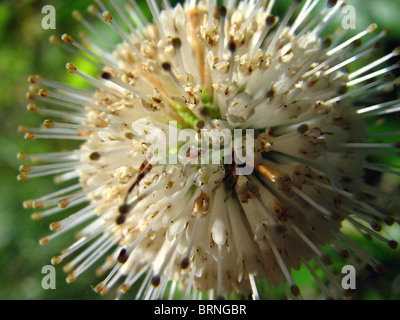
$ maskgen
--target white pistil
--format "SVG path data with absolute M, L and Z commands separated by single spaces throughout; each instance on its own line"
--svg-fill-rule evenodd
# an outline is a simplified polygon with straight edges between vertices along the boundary
M 390 66 L 369 74 L 365 76 L 358 78 L 348 82 L 347 85 L 350 87 L 366 81 L 370 79 L 375 78 L 386 73 L 388 73 L 394 70 L 399 68 L 400 66 L 399 64 L 395 64 L 395 65 Z
M 280 24 L 278 29 L 275 33 L 273 38 L 269 44 L 265 54 L 266 54 L 266 56 L 270 55 L 271 51 L 276 49 L 276 45 L 284 29 L 287 25 L 295 10 L 299 3 L 298 0 L 294 0 L 293 3 L 288 10 L 284 18 Z
M 159 18 L 159 12 L 157 4 L 155 1 L 156 0 L 146 0 L 147 3 L 153 17 L 153 19 L 157 26 L 160 34 L 163 40 L 166 41 L 167 39 L 163 27 Z
M 394 49 L 393 52 L 379 59 L 378 59 L 362 68 L 361 68 L 354 72 L 350 74 L 349 75 L 349 79 L 352 80 L 363 74 L 368 71 L 381 64 L 396 56 L 400 55 L 400 47 Z
M 310 2 L 313 0 L 307 0 L 305 4 L 303 6 L 295 21 L 294 22 L 289 31 L 290 34 L 294 34 L 295 33 L 297 29 L 309 15 L 310 13 L 319 1 L 320 0 L 314 0 L 312 4 L 310 6 Z
M 340 12 L 340 8 L 344 5 L 344 0 L 340 0 L 333 6 L 329 3 L 333 1 L 328 1 L 328 7 L 331 8 L 331 9 L 324 19 L 320 22 L 312 32 L 314 36 L 320 36 L 323 32 L 335 18 Z
M 353 41 L 361 39 L 364 36 L 375 31 L 377 29 L 377 25 L 376 24 L 372 24 L 369 26 L 363 31 L 356 35 L 339 45 L 329 51 L 328 51 L 327 55 L 330 56 L 339 51 L 343 49 L 347 46 L 351 44 Z

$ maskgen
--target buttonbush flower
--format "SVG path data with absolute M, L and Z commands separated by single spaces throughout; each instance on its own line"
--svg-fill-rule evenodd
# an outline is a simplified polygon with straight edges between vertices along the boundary
M 24 201 L 24 207 L 37 209 L 32 218 L 50 218 L 52 233 L 39 241 L 42 245 L 80 225 L 77 241 L 51 259 L 53 264 L 64 263 L 68 282 L 74 281 L 99 260 L 105 261 L 97 273 L 107 273 L 94 290 L 103 294 L 115 287 L 118 299 L 140 280 L 136 295 L 138 299 L 175 298 L 180 291 L 184 298 L 222 298 L 250 296 L 255 299 L 264 298 L 265 283 L 273 287 L 282 286 L 289 298 L 303 298 L 301 289 L 291 274 L 302 266 L 308 269 L 325 298 L 341 298 L 345 293 L 333 265 L 334 253 L 358 268 L 366 263 L 379 273 L 384 267 L 343 231 L 349 224 L 361 233 L 380 240 L 395 250 L 397 242 L 381 230 L 395 223 L 396 197 L 389 191 L 364 181 L 366 169 L 396 175 L 395 168 L 370 160 L 373 154 L 396 154 L 399 142 L 384 143 L 368 132 L 367 119 L 399 111 L 399 100 L 381 99 L 398 84 L 391 71 L 400 65 L 392 63 L 400 49 L 382 56 L 380 40 L 388 32 L 372 24 L 351 38 L 346 31 L 332 33 L 327 31 L 346 3 L 341 0 L 330 0 L 318 11 L 319 0 L 294 0 L 282 17 L 273 15 L 275 1 L 253 0 L 240 1 L 192 0 L 174 6 L 163 0 L 163 9 L 153 0 L 146 0 L 152 16 L 151 23 L 134 1 L 123 3 L 110 0 L 106 7 L 100 0 L 88 8 L 89 14 L 104 21 L 121 40 L 117 46 L 94 24 L 77 10 L 72 15 L 89 33 L 79 38 L 66 34 L 50 40 L 85 58 L 99 70 L 94 77 L 78 66 L 67 62 L 66 71 L 85 80 L 92 89 L 84 89 L 53 81 L 37 75 L 29 76 L 28 110 L 49 116 L 40 129 L 21 127 L 26 139 L 63 139 L 80 141 L 80 146 L 73 150 L 39 154 L 19 153 L 18 158 L 33 162 L 21 165 L 18 180 L 54 175 L 61 188 L 40 198 Z M 244 132 L 233 143 L 241 142 L 240 147 L 217 153 L 217 161 L 198 161 L 206 146 L 222 147 L 225 143 L 220 132 Z M 188 128 L 193 132 L 190 144 L 174 143 L 174 137 Z M 154 133 L 164 134 L 167 139 L 163 150 L 155 149 Z M 76 207 L 76 212 L 63 219 L 56 218 L 64 209 Z M 155 160 L 162 150 L 168 156 L 164 163 Z M 387 132 L 380 134 L 395 139 L 399 132 Z M 246 165 L 251 167 L 250 174 L 239 174 Z M 245 158 L 251 154 L 253 162 L 247 163 Z

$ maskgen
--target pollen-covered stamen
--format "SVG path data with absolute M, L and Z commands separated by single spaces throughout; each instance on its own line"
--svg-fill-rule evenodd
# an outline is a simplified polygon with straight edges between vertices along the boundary
M 99 243 L 96 242 L 96 247 L 95 245 L 89 246 L 90 250 L 82 252 L 82 254 L 78 256 L 70 263 L 65 267 L 69 268 L 73 267 L 73 265 L 77 264 L 80 260 L 84 259 L 88 254 L 90 254 L 83 262 L 78 265 L 79 266 L 68 275 L 66 281 L 69 283 L 75 281 L 77 277 L 85 271 L 99 259 L 107 252 L 117 243 L 119 239 L 115 239 L 109 238 L 105 234 L 105 236 L 99 239 Z
M 100 62 L 105 66 L 112 67 L 110 68 L 117 67 L 113 62 L 106 60 L 85 47 L 80 44 L 74 40 L 71 36 L 67 34 L 63 34 L 61 37 L 62 41 L 63 41 L 67 44 L 69 44 L 84 52 L 96 60 Z
M 134 27 L 130 22 L 124 13 L 124 12 L 117 4 L 114 0 L 110 0 L 110 2 L 115 9 L 126 25 L 129 29 L 132 35 L 138 40 L 142 39 L 141 38 L 141 37 Z
M 361 39 L 363 37 L 368 34 L 375 32 L 377 28 L 377 25 L 375 24 L 371 24 L 363 31 L 344 42 L 334 48 L 333 48 L 326 54 L 329 56 L 330 56 L 343 49 L 347 46 L 351 44 L 353 41 Z
M 47 80 L 40 76 L 36 75 L 30 75 L 28 78 L 28 82 L 33 84 L 36 83 L 49 87 L 67 92 L 71 94 L 75 94 L 79 96 L 84 96 L 88 98 L 92 98 L 92 92 L 88 91 L 89 90 L 84 90 L 67 85 L 59 82 Z
M 126 90 L 132 93 L 133 93 L 140 98 L 151 103 L 148 96 L 147 96 L 140 91 L 135 89 L 135 88 L 119 79 L 113 76 L 111 73 L 107 72 L 103 72 L 101 75 L 101 78 L 107 81 L 109 81 Z
M 328 105 L 331 104 L 336 103 L 349 97 L 353 97 L 367 90 L 375 87 L 388 81 L 390 81 L 391 77 L 390 78 L 391 74 L 389 77 L 386 76 L 380 79 L 374 81 L 368 84 L 354 90 L 347 92 L 348 88 L 346 85 L 344 88 L 346 93 L 342 94 L 331 99 L 324 102 Z
M 277 18 L 274 16 L 268 16 L 265 21 L 265 26 L 262 32 L 254 46 L 252 51 L 250 55 L 250 57 L 254 57 L 264 41 L 268 34 L 271 29 L 273 28 L 277 21 Z
M 82 108 L 86 107 L 90 107 L 104 112 L 104 108 L 98 106 L 93 103 L 88 99 L 84 97 L 75 95 L 62 94 L 50 91 L 46 89 L 40 89 L 38 92 L 38 96 L 40 100 L 64 106 L 68 108 L 82 111 Z
M 291 292 L 294 297 L 298 297 L 300 295 L 300 291 L 298 287 L 294 282 L 290 273 L 281 255 L 274 242 L 271 238 L 267 236 L 270 246 L 278 264 L 281 270 L 289 284 Z
M 181 232 L 180 234 L 176 236 L 172 246 L 171 247 L 165 255 L 165 257 L 160 267 L 156 272 L 157 272 L 153 277 L 151 281 L 153 285 L 157 287 L 160 283 L 160 281 L 164 274 L 165 270 L 166 269 L 168 265 L 169 272 L 171 268 L 171 263 L 175 262 L 174 261 L 173 257 L 175 257 L 177 253 L 178 253 L 176 249 L 184 233 L 185 232 Z
M 323 10 L 317 15 L 304 27 L 301 30 L 295 37 L 293 40 L 293 43 L 297 42 L 300 39 L 317 23 L 317 21 L 321 19 L 331 8 L 335 8 L 335 7 L 337 4 L 337 0 L 333 1 L 334 3 L 332 6 L 332 1 L 329 0 Z
M 102 44 L 104 43 L 110 48 L 112 48 L 114 46 L 104 35 L 100 33 L 98 29 L 94 26 L 87 20 L 86 20 L 78 10 L 74 10 L 72 13 L 73 18 L 77 21 L 82 23 L 88 30 L 100 40 L 102 40 L 98 42 Z
M 185 63 L 182 54 L 182 42 L 180 38 L 178 37 L 172 39 L 172 44 L 174 48 L 177 55 L 179 65 L 184 78 L 184 79 L 187 78 L 187 74 L 185 66 Z
M 324 67 L 332 65 L 337 59 L 347 54 L 347 52 L 353 50 L 361 45 L 361 40 L 355 40 L 355 41 L 351 43 L 352 44 L 346 47 L 346 48 L 339 52 L 338 52 L 331 56 L 323 62 L 319 64 L 316 68 L 314 68 L 304 74 L 305 78 L 314 74 L 318 71 L 324 68 Z M 373 51 L 375 49 L 371 49 L 369 52 Z M 335 66 L 337 65 L 339 64 L 335 64 Z M 327 72 L 324 74 L 328 74 Z
M 122 94 L 116 90 L 112 88 L 111 88 L 100 81 L 96 79 L 90 78 L 92 77 L 87 76 L 79 71 L 77 69 L 72 63 L 66 63 L 66 68 L 68 72 L 76 75 L 83 79 L 92 85 L 97 88 L 100 88 L 117 96 L 122 98 Z M 90 103 L 90 107 L 97 109 L 101 108 L 101 107 Z
M 362 77 L 356 78 L 351 81 L 350 81 L 346 84 L 350 87 L 366 81 L 370 79 L 372 79 L 384 74 L 388 73 L 396 69 L 400 68 L 400 62 L 397 63 L 389 67 L 384 68 L 375 72 L 373 72 L 369 74 Z
M 114 20 L 109 11 L 104 11 L 102 15 L 105 22 L 109 24 L 123 39 L 129 46 L 136 55 L 141 59 L 142 59 L 142 54 L 139 49 L 135 46 L 129 38 L 128 36 L 119 26 Z
M 183 97 L 187 98 L 189 97 L 187 92 L 185 90 L 175 74 L 172 69 L 172 67 L 170 63 L 168 62 L 163 62 L 161 65 L 162 69 L 167 73 L 168 73 L 170 77 L 176 86 L 180 91 L 182 93 Z
M 289 31 L 290 34 L 294 34 L 298 28 L 309 15 L 310 13 L 317 4 L 318 4 L 319 0 L 307 0 L 303 6 L 299 14 L 297 15 L 296 19 L 291 27 Z M 309 3 L 312 1 L 313 1 L 311 4 Z
M 340 14 L 341 10 L 338 10 L 345 6 L 345 4 L 344 0 L 337 0 L 339 1 L 333 0 L 335 1 L 328 1 L 327 6 L 327 8 L 331 9 L 328 13 L 323 19 L 314 29 L 312 32 L 314 36 L 320 36 L 324 31 L 336 17 Z

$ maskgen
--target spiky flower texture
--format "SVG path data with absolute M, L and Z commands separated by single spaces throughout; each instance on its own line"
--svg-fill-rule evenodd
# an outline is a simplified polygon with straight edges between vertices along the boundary
M 56 215 L 67 207 L 77 207 L 76 212 L 64 219 L 50 224 L 53 233 L 39 240 L 43 244 L 75 227 L 82 225 L 77 241 L 51 260 L 54 265 L 66 260 L 67 281 L 71 282 L 102 258 L 106 262 L 97 270 L 103 273 L 110 268 L 107 277 L 94 288 L 103 293 L 119 285 L 117 297 L 129 290 L 138 279 L 143 279 L 136 298 L 174 298 L 178 289 L 187 298 L 227 298 L 233 293 L 263 299 L 264 280 L 271 286 L 282 286 L 289 297 L 302 297 L 299 286 L 293 281 L 292 270 L 305 265 L 325 297 L 339 298 L 343 296 L 340 280 L 334 273 L 331 258 L 322 250 L 328 246 L 355 267 L 366 262 L 379 272 L 383 266 L 343 232 L 343 223 L 349 223 L 362 233 L 385 242 L 395 250 L 397 242 L 381 234 L 382 225 L 392 225 L 396 220 L 392 216 L 394 196 L 389 192 L 364 182 L 365 169 L 397 174 L 382 164 L 368 162 L 368 154 L 397 151 L 399 144 L 370 142 L 365 118 L 397 112 L 399 101 L 384 101 L 375 99 L 396 86 L 390 71 L 399 66 L 378 67 L 399 54 L 399 48 L 381 58 L 369 61 L 380 49 L 379 41 L 387 31 L 376 34 L 377 27 L 374 23 L 353 37 L 347 37 L 346 32 L 327 34 L 326 30 L 345 4 L 341 1 L 328 1 L 323 10 L 315 13 L 319 0 L 293 1 L 286 14 L 279 18 L 273 15 L 274 0 L 225 1 L 219 6 L 215 0 L 191 0 L 173 7 L 165 0 L 162 11 L 154 0 L 147 1 L 154 21 L 150 23 L 134 1 L 127 2 L 126 7 L 111 0 L 108 9 L 100 0 L 88 8 L 89 12 L 109 25 L 123 41 L 109 50 L 109 40 L 76 10 L 72 15 L 93 34 L 93 40 L 83 35 L 81 43 L 68 34 L 50 40 L 84 57 L 99 69 L 97 76 L 89 76 L 71 63 L 66 64 L 67 71 L 86 80 L 93 90 L 84 90 L 36 76 L 29 76 L 28 110 L 51 116 L 56 120 L 46 120 L 40 129 L 20 128 L 26 139 L 70 139 L 83 141 L 77 150 L 40 154 L 19 153 L 19 158 L 45 164 L 20 166 L 19 180 L 55 174 L 56 182 L 66 185 L 53 193 L 25 202 L 23 206 L 41 210 L 33 214 L 34 219 Z M 207 163 L 199 161 L 205 132 L 214 144 L 222 144 L 218 132 L 233 132 L 239 130 L 253 129 L 252 143 L 244 142 L 245 133 L 238 140 L 252 146 L 253 161 L 250 174 L 238 174 L 237 170 L 248 164 L 234 153 L 220 154 L 217 162 Z M 155 132 L 167 134 L 165 150 L 169 160 L 164 163 L 153 161 L 152 140 L 146 139 Z M 177 135 L 186 129 L 194 131 L 190 145 L 172 144 L 173 131 Z M 170 161 L 185 148 L 185 156 L 193 161 Z M 364 66 L 349 73 L 353 61 L 362 61 Z

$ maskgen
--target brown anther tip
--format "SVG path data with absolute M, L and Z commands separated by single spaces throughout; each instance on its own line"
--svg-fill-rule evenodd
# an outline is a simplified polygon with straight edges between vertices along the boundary
M 186 269 L 188 267 L 189 263 L 189 259 L 188 257 L 184 257 L 181 262 L 181 269 Z
M 28 82 L 32 84 L 36 83 L 37 79 L 37 77 L 32 75 L 31 74 L 28 78 Z
M 54 256 L 51 260 L 51 264 L 54 265 L 56 265 L 62 262 L 63 259 L 59 256 Z
M 370 33 L 371 33 L 377 30 L 378 27 L 376 23 L 374 23 L 372 24 L 367 27 L 367 31 Z
M 73 73 L 77 70 L 75 66 L 71 63 L 68 62 L 66 65 L 66 68 L 68 72 Z
M 340 258 L 347 259 L 350 257 L 349 251 L 345 249 L 339 251 L 339 255 L 342 257 Z
M 73 10 L 72 15 L 72 16 L 75 20 L 80 21 L 82 20 L 82 16 L 80 12 L 77 10 Z
M 343 299 L 348 300 L 352 297 L 353 293 L 351 290 L 345 290 L 343 294 Z
M 389 240 L 387 243 L 390 248 L 394 250 L 395 249 L 398 247 L 398 242 L 393 240 Z
M 25 174 L 20 174 L 17 176 L 17 180 L 20 182 L 24 181 L 28 179 L 28 176 Z
M 104 286 L 103 282 L 101 282 L 95 286 L 94 291 L 98 293 L 104 293 L 103 291 L 105 288 L 105 284 Z
M 48 237 L 44 237 L 40 239 L 39 242 L 40 245 L 43 246 L 47 244 L 49 240 Z
M 49 42 L 53 44 L 58 44 L 60 42 L 58 37 L 54 35 L 51 35 L 49 38 Z
M 49 229 L 53 231 L 58 230 L 61 228 L 61 225 L 59 221 L 55 221 L 57 222 L 54 222 L 49 225 Z
M 20 152 L 17 154 L 17 159 L 20 160 L 24 160 L 28 158 L 28 155 L 26 153 Z
M 74 273 L 70 273 L 70 275 L 69 273 L 66 279 L 66 282 L 69 283 L 70 283 L 76 280 L 76 277 Z
M 30 100 L 34 100 L 35 99 L 35 95 L 33 93 L 29 92 L 27 93 L 26 94 L 26 99 Z M 27 109 L 30 111 L 32 110 Z
M 266 19 L 266 25 L 269 27 L 273 26 L 276 22 L 276 20 L 277 20 L 275 16 L 269 15 Z
M 117 225 L 121 225 L 122 224 L 126 221 L 126 217 L 123 215 L 119 215 L 116 219 L 116 221 L 115 221 Z
M 128 260 L 129 256 L 127 253 L 127 250 L 124 248 L 122 248 L 118 256 L 117 261 L 122 264 L 126 262 Z
M 171 70 L 171 64 L 167 62 L 165 62 L 161 64 L 162 69 L 167 72 L 170 72 Z
M 122 204 L 119 208 L 119 210 L 118 208 L 120 214 L 126 214 L 129 210 L 129 205 L 127 204 Z
M 300 295 L 300 291 L 299 287 L 295 284 L 293 284 L 292 286 L 291 284 L 290 290 L 292 294 L 294 297 L 298 297 Z
M 72 44 L 74 41 L 72 37 L 73 36 L 69 36 L 71 35 L 65 33 L 65 35 L 64 33 L 61 37 L 61 40 L 68 44 Z
M 307 124 L 302 124 L 297 128 L 297 132 L 300 134 L 302 134 L 306 133 L 309 129 L 309 125 Z
M 93 161 L 96 161 L 100 159 L 101 158 L 101 154 L 98 152 L 93 152 L 89 155 L 89 159 Z
M 35 134 L 31 132 L 27 132 L 26 134 L 25 132 L 24 138 L 27 140 L 31 140 L 35 139 L 36 135 Z
M 38 212 L 39 213 L 34 213 L 31 215 L 31 219 L 34 220 L 38 220 L 42 218 L 42 213 Z
M 33 201 L 31 200 L 27 200 L 23 202 L 23 207 L 26 209 L 33 207 L 32 206 Z
M 320 257 L 323 264 L 328 266 L 331 265 L 333 264 L 331 263 L 333 263 L 331 259 L 328 255 L 324 254 L 322 254 L 321 257 Z
M 385 221 L 386 225 L 391 226 L 394 224 L 395 220 L 394 218 L 390 217 L 386 217 L 384 220 L 384 223 Z
M 32 208 L 34 209 L 38 209 L 43 207 L 43 202 L 41 201 L 33 201 L 32 204 Z
M 330 8 L 331 8 L 337 4 L 338 0 L 329 0 L 327 4 L 327 7 Z
M 19 167 L 19 171 L 22 173 L 29 173 L 31 170 L 32 169 L 31 166 L 27 165 L 22 165 Z
M 388 74 L 386 75 L 382 78 L 384 82 L 389 82 L 394 80 L 395 78 L 393 74 Z
M 152 277 L 151 282 L 154 287 L 158 287 L 160 283 L 160 279 L 161 280 L 159 275 L 156 275 Z
M 98 12 L 98 10 L 95 5 L 89 5 L 87 8 L 87 12 L 92 15 L 96 15 Z
M 346 85 L 342 85 L 338 90 L 337 93 L 341 95 L 346 93 L 347 92 L 349 88 L 347 84 L 344 84 Z
M 218 11 L 219 11 L 220 18 L 221 17 L 225 17 L 227 13 L 227 10 L 225 6 L 220 6 Z
M 231 41 L 230 43 L 229 41 L 228 48 L 231 53 L 234 53 L 236 50 L 236 46 L 235 42 Z
M 353 48 L 357 48 L 357 47 L 361 46 L 362 42 L 362 41 L 361 39 L 358 39 L 354 40 L 351 44 L 351 45 Z
M 71 202 L 67 199 L 63 199 L 58 202 L 58 206 L 62 209 L 66 208 L 70 203 Z
M 383 43 L 381 42 L 377 42 L 374 46 L 374 50 L 379 50 L 383 47 Z
M 18 130 L 17 131 L 22 134 L 27 132 L 29 131 L 28 127 L 21 125 L 22 126 L 18 126 Z
M 31 112 L 36 112 L 38 108 L 37 105 L 33 104 L 28 104 L 27 106 L 27 110 Z
M 375 222 L 371 222 L 370 224 L 371 228 L 377 232 L 379 232 L 382 230 L 382 226 L 379 223 Z
M 112 23 L 113 21 L 113 19 L 110 13 L 111 12 L 106 11 L 104 12 L 103 12 L 102 16 L 105 22 Z
M 38 93 L 38 95 L 42 97 L 46 97 L 50 96 L 50 92 L 46 89 L 40 89 Z
M 47 119 L 47 120 L 44 121 L 43 124 L 45 127 L 45 128 L 49 129 L 54 128 L 55 124 L 55 121 Z
M 181 48 L 182 43 L 180 38 L 178 37 L 172 39 L 172 43 L 173 47 L 177 50 Z
M 111 80 L 112 78 L 112 74 L 108 72 L 104 72 L 101 74 L 101 78 L 105 80 Z
M 218 295 L 217 297 L 217 301 L 218 300 L 222 301 L 225 300 L 225 297 L 221 295 Z

